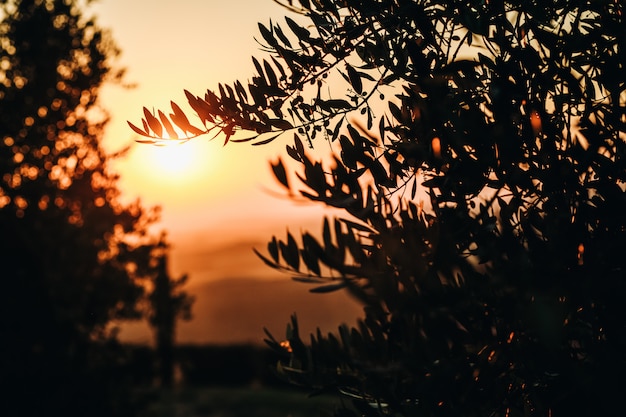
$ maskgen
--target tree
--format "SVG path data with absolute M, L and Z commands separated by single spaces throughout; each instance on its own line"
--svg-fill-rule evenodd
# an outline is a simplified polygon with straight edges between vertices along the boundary
M 337 410 L 336 416 L 377 415 L 551 416 L 616 414 L 626 385 L 626 314 L 621 299 L 625 293 L 626 205 L 626 88 L 624 78 L 626 28 L 621 1 L 522 1 L 302 0 L 284 5 L 308 19 L 306 25 L 286 16 L 286 25 L 258 25 L 268 59 L 252 59 L 257 73 L 245 88 L 239 80 L 198 97 L 186 91 L 190 107 L 200 121 L 193 123 L 174 102 L 171 115 L 144 110 L 143 125 L 130 127 L 148 142 L 194 137 L 213 131 L 224 133 L 227 141 L 263 144 L 293 130 L 294 140 L 285 150 L 300 168 L 294 169 L 301 188 L 293 185 L 292 165 L 271 163 L 278 181 L 305 199 L 342 209 L 347 216 L 324 221 L 320 238 L 306 231 L 301 237 L 272 238 L 262 259 L 272 267 L 293 274 L 297 280 L 318 284 L 312 291 L 325 292 L 344 288 L 364 303 L 364 318 L 354 327 L 342 326 L 336 334 L 313 334 L 307 344 L 301 339 L 294 316 L 284 343 L 268 335 L 268 343 L 286 356 L 278 368 L 295 382 L 350 397 L 359 414 L 348 408 Z M 310 149 L 321 138 L 335 149 L 331 162 L 316 159 Z M 249 137 L 232 136 L 240 129 L 253 132 Z
M 71 1 L 2 1 L 2 20 L 0 27 L 0 226 L 3 236 L 0 246 L 2 272 L 0 369 L 2 373 L 2 411 L 8 415 L 22 416 L 39 415 L 116 415 L 130 412 L 115 393 L 123 390 L 119 351 L 111 324 L 112 320 L 140 317 L 139 302 L 144 295 L 142 277 L 137 274 L 150 259 L 137 250 L 146 238 L 147 226 L 153 222 L 157 213 L 143 208 L 139 203 L 121 205 L 116 184 L 117 177 L 109 168 L 109 157 L 100 145 L 107 114 L 98 106 L 98 91 L 103 82 L 119 80 L 122 74 L 111 66 L 117 51 L 113 43 L 94 22 L 83 17 L 82 3 Z
M 194 298 L 181 289 L 188 280 L 188 275 L 183 275 L 176 279 L 172 279 L 168 270 L 168 252 L 169 246 L 165 240 L 165 236 L 162 236 L 156 245 L 147 247 L 151 252 L 152 261 L 150 266 L 153 271 L 150 275 L 152 289 L 148 297 L 149 303 L 148 314 L 149 322 L 155 333 L 156 349 L 157 357 L 159 362 L 158 367 L 160 382 L 162 386 L 171 387 L 174 377 L 175 353 L 175 337 L 176 323 L 178 319 L 191 320 L 191 308 Z

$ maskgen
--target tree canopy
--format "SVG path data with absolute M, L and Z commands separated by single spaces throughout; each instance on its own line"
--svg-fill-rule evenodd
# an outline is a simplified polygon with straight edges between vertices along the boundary
M 153 247 L 157 241 L 148 234 L 148 226 L 156 220 L 158 212 L 141 206 L 139 202 L 125 205 L 120 202 L 116 175 L 110 170 L 110 160 L 118 156 L 105 153 L 101 142 L 108 115 L 98 104 L 98 91 L 104 82 L 118 82 L 123 73 L 112 65 L 118 52 L 113 42 L 94 21 L 83 16 L 82 2 L 66 1 L 17 0 L 2 2 L 0 30 L 0 228 L 3 237 L 0 243 L 0 262 L 2 266 L 1 327 L 2 411 L 8 415 L 119 415 L 133 412 L 127 404 L 120 404 L 123 384 L 115 332 L 111 325 L 114 320 L 139 318 L 143 316 L 144 284 L 155 272 Z
M 626 313 L 621 300 L 626 291 L 624 252 L 626 248 L 626 88 L 624 76 L 626 29 L 623 4 L 618 1 L 578 1 L 302 0 L 284 5 L 301 16 L 258 25 L 265 58 L 252 58 L 256 74 L 246 83 L 221 84 L 201 97 L 186 91 L 192 119 L 174 102 L 171 114 L 146 110 L 141 125 L 129 124 L 147 142 L 188 139 L 208 133 L 222 133 L 228 142 L 248 142 L 259 146 L 292 131 L 294 140 L 285 148 L 292 161 L 271 164 L 278 181 L 303 198 L 345 210 L 346 216 L 324 220 L 321 236 L 308 232 L 270 240 L 266 253 L 257 252 L 267 264 L 314 286 L 314 293 L 346 289 L 363 302 L 365 317 L 354 327 L 342 326 L 336 334 L 313 334 L 307 344 L 302 340 L 294 317 L 284 344 L 268 334 L 268 343 L 286 356 L 278 369 L 295 382 L 322 390 L 332 390 L 352 399 L 355 409 L 337 410 L 336 416 L 377 415 L 553 416 L 610 414 L 620 410 L 626 367 Z M 318 160 L 309 149 L 320 141 L 332 144 L 333 160 Z

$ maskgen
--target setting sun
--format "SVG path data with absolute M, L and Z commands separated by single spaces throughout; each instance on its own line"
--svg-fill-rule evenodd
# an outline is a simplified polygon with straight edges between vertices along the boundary
M 147 146 L 144 150 L 146 158 L 146 164 L 150 166 L 159 176 L 162 176 L 174 181 L 181 180 L 185 180 L 186 176 L 192 175 L 199 169 L 199 165 L 203 165 L 208 164 L 207 156 L 203 156 L 202 161 L 199 160 L 199 155 L 194 153 L 195 147 L 189 146 L 185 146 L 181 143 L 177 142 L 159 146 Z

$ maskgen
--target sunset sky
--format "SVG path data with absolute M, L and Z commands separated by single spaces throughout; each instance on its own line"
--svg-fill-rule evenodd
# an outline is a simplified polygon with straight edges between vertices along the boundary
M 101 0 L 90 8 L 101 26 L 110 29 L 122 53 L 116 63 L 127 68 L 126 82 L 137 86 L 131 89 L 114 86 L 105 87 L 101 94 L 102 106 L 110 112 L 111 120 L 105 136 L 105 148 L 113 152 L 131 144 L 129 155 L 116 163 L 115 168 L 121 175 L 120 187 L 128 200 L 140 198 L 145 205 L 160 205 L 163 209 L 161 222 L 157 227 L 166 229 L 173 247 L 170 262 L 172 275 L 190 274 L 190 290 L 198 291 L 194 323 L 181 326 L 180 341 L 211 342 L 220 334 L 219 342 L 249 340 L 255 332 L 262 339 L 262 326 L 269 322 L 286 323 L 297 305 L 335 302 L 344 305 L 345 297 L 320 299 L 320 295 L 307 293 L 307 288 L 297 283 L 284 284 L 290 278 L 265 267 L 252 251 L 253 246 L 261 249 L 273 234 L 283 237 L 287 228 L 295 232 L 305 229 L 316 231 L 321 225 L 320 207 L 298 205 L 279 195 L 283 192 L 271 174 L 269 162 L 283 152 L 289 136 L 270 145 L 255 147 L 245 144 L 223 145 L 223 138 L 199 138 L 182 145 L 158 147 L 133 143 L 137 137 L 128 127 L 127 120 L 140 125 L 143 108 L 170 110 L 170 99 L 187 109 L 184 88 L 201 97 L 207 89 L 216 89 L 218 82 L 229 83 L 237 79 L 245 81 L 255 75 L 251 55 L 263 54 L 254 38 L 258 36 L 258 22 L 282 21 L 287 11 L 271 0 L 233 0 L 229 1 L 197 0 Z M 234 278 L 274 280 L 281 289 L 303 298 L 289 301 L 270 318 L 257 315 L 253 321 L 240 317 L 232 325 L 232 336 L 224 335 L 215 323 L 229 327 L 229 317 L 239 313 L 232 307 L 237 300 L 220 300 L 222 308 L 230 303 L 230 310 L 215 319 L 213 326 L 200 323 L 216 313 L 215 301 L 202 285 L 222 279 Z M 310 307 L 303 306 L 302 320 L 311 326 L 338 321 L 343 311 L 335 306 L 318 318 Z M 271 298 L 255 300 L 261 304 L 276 303 L 276 293 Z M 357 309 L 349 304 L 345 316 L 353 317 Z M 232 284 L 226 292 L 233 297 Z
M 170 110 L 170 99 L 185 107 L 184 88 L 202 96 L 206 90 L 216 88 L 218 82 L 231 82 L 237 79 L 248 80 L 253 74 L 251 55 L 261 53 L 254 38 L 257 34 L 257 22 L 280 19 L 286 11 L 270 0 L 201 1 L 197 0 L 169 1 L 123 0 L 100 0 L 93 9 L 102 27 L 110 28 L 122 52 L 118 64 L 127 68 L 126 82 L 138 85 L 130 90 L 110 85 L 102 91 L 102 104 L 112 114 L 105 138 L 105 146 L 112 151 L 132 144 L 130 155 L 115 165 L 122 176 L 121 186 L 128 198 L 140 197 L 147 205 L 158 204 L 164 207 L 163 225 L 174 234 L 185 231 L 197 231 L 199 227 L 209 227 L 211 223 L 224 224 L 224 215 L 239 218 L 240 214 L 263 217 L 286 203 L 269 196 L 267 189 L 277 189 L 270 175 L 268 161 L 284 149 L 285 142 L 269 146 L 230 145 L 223 148 L 223 138 L 200 138 L 180 146 L 160 147 L 133 144 L 137 137 L 129 128 L 126 121 L 140 123 L 143 107 Z

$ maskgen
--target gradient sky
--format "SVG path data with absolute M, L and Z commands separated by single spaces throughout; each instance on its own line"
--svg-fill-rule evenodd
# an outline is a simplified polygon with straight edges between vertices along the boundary
M 114 164 L 121 177 L 120 187 L 126 200 L 140 198 L 145 205 L 160 205 L 163 210 L 158 228 L 167 230 L 172 247 L 170 269 L 175 277 L 185 272 L 190 275 L 190 290 L 196 288 L 199 297 L 211 297 L 201 285 L 221 279 L 239 278 L 289 281 L 289 277 L 279 274 L 265 266 L 251 251 L 253 246 L 262 250 L 273 234 L 283 239 L 287 228 L 297 234 L 301 230 L 320 231 L 322 211 L 320 207 L 298 205 L 279 195 L 284 192 L 271 175 L 269 161 L 282 154 L 290 136 L 269 145 L 254 147 L 247 144 L 230 144 L 224 147 L 222 138 L 201 138 L 173 147 L 158 147 L 133 143 L 137 137 L 127 125 L 126 120 L 141 125 L 142 108 L 170 110 L 170 99 L 188 109 L 183 89 L 202 96 L 207 89 L 216 89 L 218 82 L 227 83 L 239 79 L 244 83 L 255 74 L 250 55 L 263 56 L 254 37 L 258 37 L 258 22 L 282 21 L 287 11 L 271 0 L 233 0 L 225 1 L 203 0 L 100 0 L 88 10 L 95 14 L 101 27 L 110 29 L 122 53 L 116 64 L 127 68 L 126 82 L 138 85 L 131 89 L 108 85 L 101 92 L 101 103 L 111 116 L 104 143 L 106 149 L 113 151 L 132 145 L 128 156 Z M 285 324 L 298 303 L 320 303 L 320 295 L 308 295 L 306 287 L 293 282 L 293 288 L 277 283 L 282 291 L 315 298 L 290 300 L 280 312 L 279 322 Z M 255 317 L 254 325 L 240 317 L 233 334 L 239 340 L 248 340 L 255 334 L 262 339 L 262 320 L 276 322 L 276 318 Z M 198 323 L 182 326 L 195 334 L 183 336 L 181 341 L 204 342 L 215 341 L 219 334 L 216 317 L 212 333 L 198 334 L 201 328 Z M 211 306 L 215 300 L 198 299 L 196 320 L 211 320 L 207 316 L 217 314 Z M 333 302 L 345 305 L 348 316 L 353 318 L 356 310 L 343 299 L 333 296 Z M 310 306 L 302 306 L 311 313 L 302 319 L 314 326 L 316 318 Z M 340 315 L 341 308 L 322 320 L 330 324 Z M 234 341 L 222 336 L 221 342 Z M 231 307 L 230 316 L 238 313 Z
M 183 0 L 176 1 L 150 0 L 100 0 L 93 9 L 101 26 L 109 28 L 123 53 L 117 63 L 127 68 L 126 82 L 138 84 L 136 88 L 126 89 L 116 86 L 106 87 L 102 93 L 102 104 L 112 114 L 105 138 L 105 146 L 112 151 L 131 144 L 136 137 L 126 124 L 126 119 L 140 124 L 143 107 L 170 110 L 169 103 L 172 99 L 187 108 L 183 88 L 202 96 L 207 88 L 215 89 L 218 82 L 231 82 L 237 79 L 247 80 L 254 74 L 250 55 L 261 53 L 254 38 L 257 34 L 257 22 L 269 22 L 270 16 L 277 20 L 286 12 L 270 0 L 244 0 L 218 1 Z M 268 161 L 284 148 L 284 143 L 261 147 L 242 145 L 222 146 L 222 137 L 211 141 L 206 137 L 178 146 L 163 148 L 134 144 L 128 157 L 115 165 L 122 176 L 121 186 L 127 198 L 140 197 L 147 205 L 158 204 L 164 207 L 163 224 L 174 233 L 181 231 L 197 231 L 199 225 L 224 224 L 224 216 L 264 217 L 270 205 L 272 211 L 283 205 L 275 198 L 270 198 L 266 189 L 276 187 L 269 170 Z
M 209 230 L 215 239 L 203 239 L 206 243 L 256 238 L 262 232 L 283 233 L 284 227 L 277 230 L 273 226 L 289 223 L 318 211 L 315 207 L 293 209 L 295 204 L 275 195 L 282 191 L 271 175 L 268 162 L 284 151 L 285 141 L 259 147 L 242 144 L 233 144 L 223 147 L 223 138 L 202 137 L 179 146 L 159 147 L 132 143 L 136 137 L 125 121 L 140 123 L 143 107 L 170 110 L 169 101 L 173 100 L 187 108 L 183 90 L 187 89 L 197 95 L 203 95 L 207 88 L 215 89 L 218 83 L 249 79 L 255 73 L 250 55 L 263 53 L 254 38 L 257 34 L 257 22 L 282 19 L 286 11 L 270 0 L 201 1 L 197 0 L 165 1 L 161 0 L 101 0 L 93 9 L 102 27 L 110 28 L 122 52 L 118 63 L 127 68 L 127 82 L 138 84 L 133 90 L 111 85 L 102 91 L 102 104 L 112 115 L 105 137 L 105 146 L 112 151 L 132 144 L 130 154 L 114 166 L 122 176 L 121 187 L 127 199 L 141 198 L 146 205 L 161 205 L 163 209 L 162 223 L 176 244 L 188 233 L 196 235 Z

